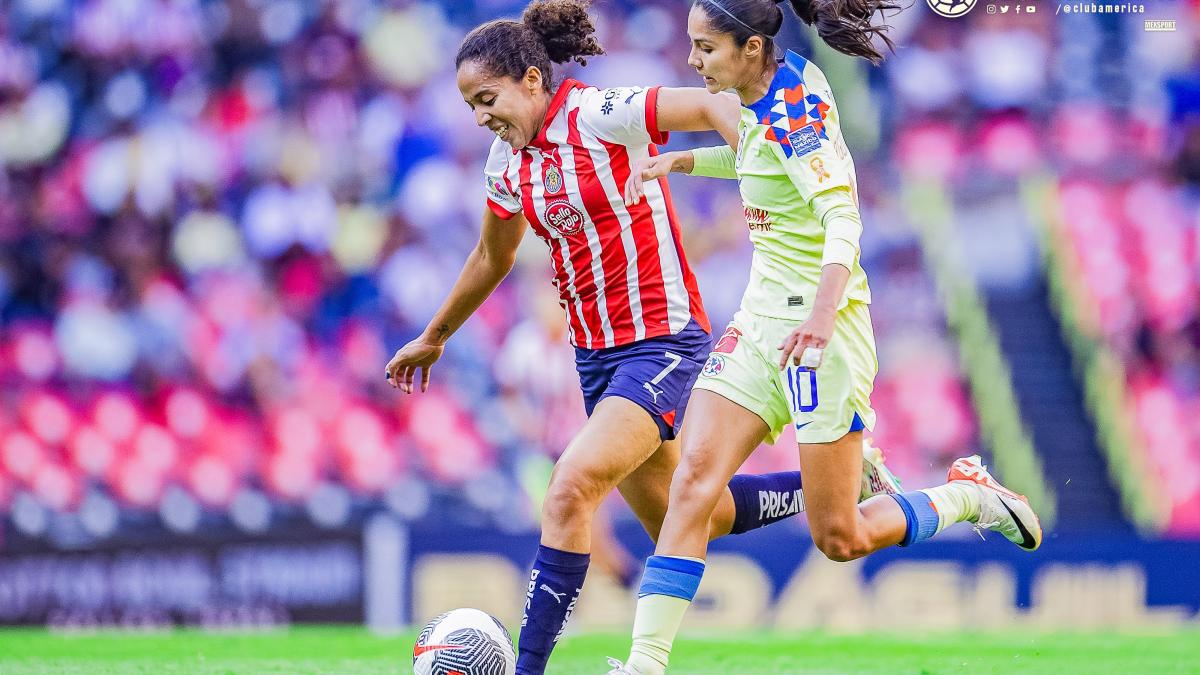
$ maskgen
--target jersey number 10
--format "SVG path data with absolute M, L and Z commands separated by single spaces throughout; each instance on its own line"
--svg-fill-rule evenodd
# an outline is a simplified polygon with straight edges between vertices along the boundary
M 817 371 L 805 368 L 789 367 L 786 371 L 787 383 L 793 412 L 810 413 L 818 407 L 818 394 Z

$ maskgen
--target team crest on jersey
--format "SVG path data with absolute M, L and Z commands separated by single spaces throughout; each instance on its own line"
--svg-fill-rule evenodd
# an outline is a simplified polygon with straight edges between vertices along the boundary
M 584 215 L 575 207 L 567 201 L 557 201 L 548 205 L 544 214 L 544 222 L 548 225 L 564 235 L 573 235 L 582 230 L 585 222 Z
M 563 184 L 563 178 L 560 168 L 551 164 L 546 169 L 544 177 L 544 186 L 547 194 L 553 195 L 561 191 Z
M 724 357 L 712 353 L 701 371 L 701 375 L 707 377 L 713 377 L 719 375 L 723 370 L 725 363 Z
M 731 353 L 735 350 L 742 332 L 734 326 L 729 326 L 718 341 L 713 350 L 714 353 Z

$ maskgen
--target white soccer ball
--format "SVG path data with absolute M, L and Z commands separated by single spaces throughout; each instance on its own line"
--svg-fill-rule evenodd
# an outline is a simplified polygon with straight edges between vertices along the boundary
M 516 658 L 513 643 L 509 634 L 499 620 L 478 609 L 460 608 L 445 613 L 431 620 L 421 631 L 414 646 L 413 665 L 415 675 L 515 675 Z

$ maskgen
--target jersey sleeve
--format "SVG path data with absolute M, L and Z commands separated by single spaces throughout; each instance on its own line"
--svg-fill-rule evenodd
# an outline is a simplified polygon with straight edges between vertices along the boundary
M 818 193 L 838 188 L 845 188 L 853 192 L 853 180 L 848 152 L 836 149 L 834 144 L 826 135 L 827 131 L 823 125 L 814 123 L 799 128 L 789 133 L 781 142 L 774 144 L 784 169 L 805 202 L 810 204 Z
M 670 133 L 659 129 L 657 122 L 657 99 L 660 87 L 623 87 L 604 89 L 589 89 L 584 92 L 580 110 L 581 119 L 601 137 L 625 145 L 665 144 Z
M 499 139 L 495 139 L 485 165 L 485 188 L 487 204 L 490 210 L 503 220 L 508 220 L 521 211 L 520 201 L 507 177 L 512 153 L 511 147 Z
M 782 164 L 793 185 L 818 218 L 826 232 L 825 245 L 822 266 L 833 263 L 841 264 L 852 270 L 859 254 L 862 223 L 856 200 L 856 190 L 850 155 L 839 135 L 836 141 L 830 141 L 829 134 L 833 130 L 818 122 L 801 127 L 789 133 L 776 146 Z
M 693 158 L 693 168 L 689 175 L 698 176 L 731 179 L 737 179 L 735 153 L 728 145 L 697 148 L 691 150 Z

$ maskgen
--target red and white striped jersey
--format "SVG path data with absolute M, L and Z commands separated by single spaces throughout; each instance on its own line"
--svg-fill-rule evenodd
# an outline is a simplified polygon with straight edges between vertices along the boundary
M 666 143 L 667 134 L 656 127 L 657 88 L 618 88 L 601 90 L 567 79 L 552 98 L 543 129 L 526 148 L 515 150 L 499 138 L 494 142 L 485 168 L 488 206 L 504 220 L 521 212 L 550 250 L 554 271 L 554 282 L 567 315 L 571 344 L 594 350 L 680 332 L 693 317 L 706 330 L 710 330 L 696 282 L 682 251 L 679 225 L 665 178 L 645 184 L 645 199 L 633 207 L 624 206 L 623 191 L 632 166 L 639 160 L 657 152 L 653 144 Z

